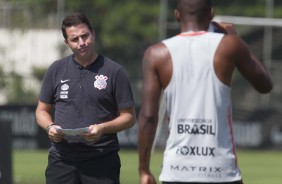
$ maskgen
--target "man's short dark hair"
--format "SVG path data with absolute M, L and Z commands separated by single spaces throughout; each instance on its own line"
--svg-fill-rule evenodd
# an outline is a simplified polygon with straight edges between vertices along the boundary
M 64 38 L 67 39 L 66 28 L 68 27 L 75 26 L 79 24 L 86 24 L 90 31 L 91 31 L 92 33 L 93 29 L 87 17 L 82 13 L 78 12 L 79 13 L 74 13 L 65 17 L 65 19 L 63 20 L 61 28 L 62 32 Z

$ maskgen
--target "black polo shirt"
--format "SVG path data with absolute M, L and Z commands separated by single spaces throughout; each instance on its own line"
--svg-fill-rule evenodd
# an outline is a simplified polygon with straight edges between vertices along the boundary
M 93 124 L 97 124 L 112 120 L 119 115 L 118 110 L 128 108 L 134 106 L 134 102 L 132 92 L 128 78 L 124 70 L 120 65 L 106 57 L 99 55 L 93 63 L 84 68 L 75 61 L 73 54 L 60 60 L 54 62 L 48 69 L 44 77 L 40 94 L 39 100 L 45 103 L 54 104 L 55 108 L 55 113 L 54 122 L 64 128 L 69 129 L 87 127 Z M 108 134 L 102 136 L 100 140 L 95 143 L 90 143 L 85 141 L 79 136 L 72 137 L 68 136 L 60 143 L 52 143 L 51 150 L 59 155 L 62 159 L 73 160 L 83 160 L 88 159 L 94 156 L 98 156 L 106 154 L 110 152 L 119 150 L 117 134 Z

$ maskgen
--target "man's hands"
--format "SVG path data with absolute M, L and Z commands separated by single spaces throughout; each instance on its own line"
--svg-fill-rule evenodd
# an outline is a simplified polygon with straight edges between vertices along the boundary
M 89 132 L 83 133 L 81 135 L 86 141 L 90 142 L 94 142 L 100 139 L 101 135 L 103 134 L 103 130 L 104 128 L 102 124 L 96 124 L 89 126 Z M 54 125 L 51 125 L 47 131 L 49 138 L 52 142 L 58 143 L 61 142 L 64 136 L 64 133 L 60 131 L 57 130 L 62 128 L 61 127 L 57 125 L 53 124 Z
M 82 133 L 81 135 L 86 141 L 90 142 L 94 142 L 100 139 L 101 135 L 103 134 L 103 130 L 104 128 L 102 124 L 95 124 L 90 126 L 89 127 L 89 132 L 85 133 Z
M 48 133 L 47 131 L 50 140 L 53 142 L 58 143 L 62 141 L 64 134 L 61 132 L 57 131 L 58 128 L 62 128 L 60 126 L 53 124 L 53 126 L 52 124 L 48 130 L 47 129 Z

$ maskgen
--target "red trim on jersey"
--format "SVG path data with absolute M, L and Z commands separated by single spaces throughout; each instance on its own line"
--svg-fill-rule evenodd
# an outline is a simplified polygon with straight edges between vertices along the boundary
M 231 138 L 232 144 L 232 150 L 235 157 L 235 165 L 236 169 L 238 167 L 237 160 L 237 156 L 235 148 L 234 137 L 233 133 L 232 120 L 231 111 L 231 107 L 229 107 L 228 116 L 228 120 L 230 131 Z
M 177 36 L 196 36 L 201 35 L 207 33 L 207 31 L 200 31 L 196 32 L 187 32 L 181 33 Z

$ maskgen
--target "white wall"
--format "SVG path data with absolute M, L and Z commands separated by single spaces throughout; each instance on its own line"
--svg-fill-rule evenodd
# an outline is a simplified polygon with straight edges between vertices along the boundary
M 60 30 L 42 29 L 18 30 L 20 29 L 9 30 L 0 28 L 0 65 L 4 70 L 5 72 L 9 72 L 13 71 L 23 76 L 24 78 L 24 84 L 26 89 L 32 89 L 39 92 L 40 85 L 37 81 L 33 79 L 31 74 L 33 66 L 40 67 L 47 67 L 53 62 L 61 57 L 59 46 L 65 46 L 69 53 L 71 53 L 65 44 L 64 45 L 64 40 Z M 0 92 L 0 104 L 5 104 L 7 100 L 5 97 L 5 90 Z
M 38 66 L 42 67 L 49 66 L 52 62 L 60 57 L 59 45 L 64 43 L 63 37 L 60 30 L 52 30 L 48 29 L 44 30 L 43 29 L 37 30 L 27 30 L 23 31 L 18 29 L 14 30 L 0 29 L 0 64 L 4 69 L 6 71 L 14 71 L 22 75 L 26 76 L 30 76 L 31 68 L 33 66 Z

